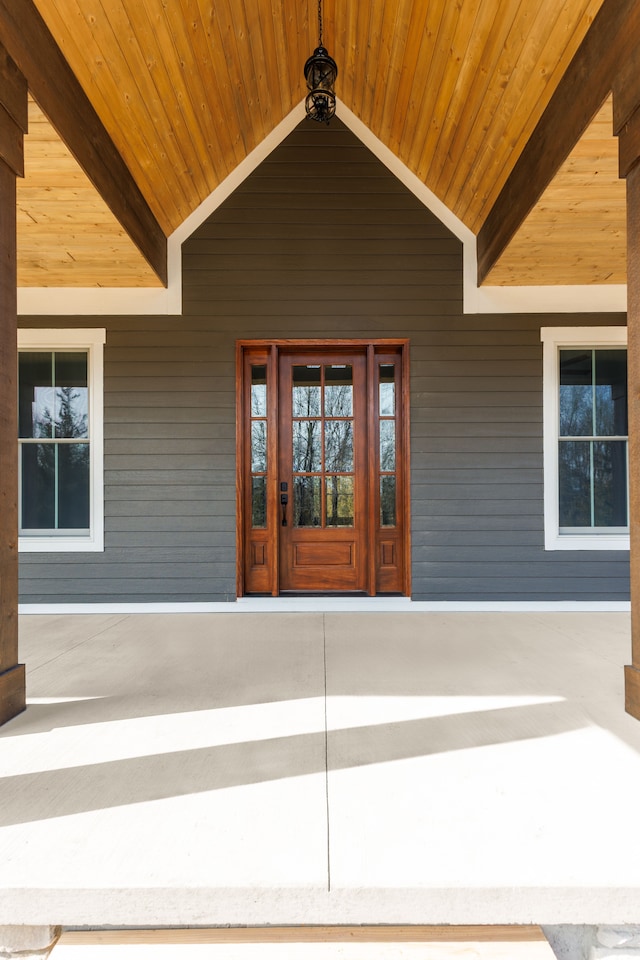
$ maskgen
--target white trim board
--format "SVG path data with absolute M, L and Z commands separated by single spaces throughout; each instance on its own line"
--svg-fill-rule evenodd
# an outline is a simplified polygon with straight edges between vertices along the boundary
M 22 316 L 180 315 L 182 311 L 182 244 L 237 188 L 295 128 L 306 117 L 303 99 L 187 218 L 168 238 L 168 288 L 18 287 L 18 314 Z M 351 131 L 463 244 L 463 313 L 468 314 L 491 313 L 525 313 L 626 312 L 626 285 L 524 286 L 477 286 L 477 256 L 475 235 L 388 147 L 379 140 L 359 118 L 338 100 L 337 115 Z
M 26 615 L 148 614 L 235 613 L 338 612 L 385 613 L 539 613 L 550 612 L 629 613 L 630 601 L 413 601 L 407 598 L 339 598 L 321 597 L 277 598 L 245 598 L 229 602 L 141 603 L 110 603 L 34 604 L 24 603 L 19 605 L 19 614 Z
M 618 313 L 627 313 L 627 284 L 560 285 L 556 286 L 486 286 L 470 288 L 465 282 L 465 313 L 487 314 L 496 313 Z

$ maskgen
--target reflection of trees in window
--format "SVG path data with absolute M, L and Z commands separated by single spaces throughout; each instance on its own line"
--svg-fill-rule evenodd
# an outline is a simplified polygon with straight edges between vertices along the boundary
M 560 514 L 560 526 L 591 526 L 591 471 L 590 442 L 566 442 L 560 444 L 559 456 L 560 454 L 559 473 L 560 481 L 559 492 Z
M 325 421 L 325 469 L 329 472 L 351 472 L 353 468 L 353 429 L 351 421 Z
M 312 420 L 303 420 L 293 422 L 293 472 L 307 473 L 316 472 L 321 469 L 320 444 L 320 421 Z
M 350 383 L 341 384 L 329 383 L 325 387 L 325 415 L 329 417 L 350 417 L 352 414 L 353 398 L 353 389 Z
M 295 420 L 292 425 L 293 433 L 293 471 L 297 473 L 316 473 L 321 470 L 321 457 L 320 438 L 321 424 L 319 420 Z M 320 508 L 320 477 L 301 476 L 294 478 L 294 526 L 317 526 L 321 523 Z M 306 403 L 306 409 L 316 409 L 315 403 Z
M 19 417 L 21 456 L 21 529 L 26 530 L 88 529 L 90 517 L 89 488 L 90 464 L 88 416 L 87 357 L 85 352 L 21 352 L 19 356 Z
M 266 472 L 267 454 L 267 421 L 257 420 L 252 422 L 251 427 L 251 468 L 254 473 Z
M 380 526 L 391 527 L 396 525 L 396 472 L 395 365 L 383 362 L 378 369 L 379 383 L 378 388 L 379 410 L 379 469 L 381 473 L 379 480 L 380 512 Z
M 294 527 L 306 527 L 319 526 L 321 522 L 320 501 L 320 490 L 321 478 L 317 476 L 299 476 L 294 478 Z
M 253 528 L 265 528 L 267 520 L 267 468 L 268 458 L 267 441 L 268 437 L 267 420 L 267 368 L 265 364 L 252 364 L 251 369 L 250 406 L 250 438 L 251 478 L 251 522 Z
M 266 525 L 266 476 L 252 476 L 252 527 L 257 528 L 264 528 Z
M 328 476 L 326 481 L 327 515 L 327 526 L 353 526 L 354 522 L 354 480 L 353 476 L 334 476 Z
M 325 487 L 325 500 L 326 521 L 328 525 L 348 525 L 352 523 L 353 478 L 333 475 L 353 472 L 353 382 L 351 365 L 329 365 L 323 366 L 294 366 L 292 409 L 295 418 L 292 425 L 293 461 L 293 473 L 307 475 L 294 477 L 294 526 L 319 526 L 322 522 L 321 490 Z
M 627 525 L 627 417 L 626 350 L 560 350 L 560 421 L 559 462 L 559 518 L 561 527 L 611 527 Z
M 320 416 L 321 376 L 319 366 L 293 366 L 292 398 L 292 411 L 294 417 Z
M 22 445 L 22 512 L 21 525 L 23 529 L 68 529 L 89 528 L 89 478 L 90 456 L 88 443 L 63 443 L 47 442 Z
M 50 408 L 47 404 L 46 397 L 52 394 L 51 389 L 36 387 L 34 391 L 38 399 L 34 405 L 38 408 L 38 416 L 33 418 L 33 437 L 44 439 L 61 438 L 68 439 L 88 437 L 88 415 L 86 401 L 86 388 L 68 387 L 57 387 L 55 391 L 55 405 L 56 413 L 55 420 Z
M 324 425 L 325 437 L 325 470 L 327 474 L 325 484 L 326 510 L 326 526 L 352 526 L 354 521 L 353 514 L 354 479 L 352 475 L 354 467 L 353 422 L 350 418 L 353 416 L 353 374 L 351 365 L 332 365 L 325 368 L 325 384 L 324 411 L 327 418 Z
M 67 438 L 76 438 L 88 436 L 88 413 L 86 409 L 86 387 L 81 391 L 74 387 L 67 386 L 56 388 L 56 410 L 57 414 L 55 428 L 56 437 Z
M 581 440 L 560 442 L 559 473 L 560 525 L 568 527 L 606 527 L 627 525 L 627 474 L 626 441 L 603 441 Z

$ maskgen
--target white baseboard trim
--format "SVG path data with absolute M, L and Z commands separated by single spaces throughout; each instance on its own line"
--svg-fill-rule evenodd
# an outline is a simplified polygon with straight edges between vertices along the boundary
M 368 597 L 364 598 L 344 597 L 277 597 L 273 598 L 261 597 L 257 598 L 244 598 L 228 602 L 123 603 L 19 604 L 19 614 L 24 615 L 151 614 L 310 612 L 398 612 L 478 613 L 501 612 L 509 613 L 578 612 L 630 612 L 630 601 L 413 601 L 407 598 Z

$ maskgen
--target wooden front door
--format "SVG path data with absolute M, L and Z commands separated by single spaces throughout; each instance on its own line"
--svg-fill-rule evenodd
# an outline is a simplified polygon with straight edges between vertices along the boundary
M 367 588 L 367 533 L 366 356 L 362 353 L 281 353 L 279 359 L 279 487 L 281 494 L 279 577 L 280 592 L 301 591 L 323 592 L 344 591 L 366 592 Z
M 303 344 L 284 342 L 239 344 L 238 449 L 239 566 L 237 591 L 241 594 L 334 593 L 408 593 L 407 531 L 407 428 L 404 398 L 406 394 L 406 343 L 391 341 L 321 343 L 316 341 Z

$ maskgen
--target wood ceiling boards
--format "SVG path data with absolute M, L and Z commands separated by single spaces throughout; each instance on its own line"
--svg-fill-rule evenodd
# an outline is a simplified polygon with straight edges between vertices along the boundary
M 609 97 L 585 133 L 516 234 L 502 256 L 486 278 L 489 285 L 590 284 L 599 283 L 622 284 L 626 283 L 626 182 L 618 178 L 618 154 L 617 141 L 612 134 L 612 101 Z
M 317 42 L 316 0 L 49 0 L 34 1 L 166 234 L 170 234 L 273 129 L 305 95 L 302 67 Z M 353 0 L 324 0 L 324 43 L 338 63 L 337 95 L 474 233 L 479 230 L 562 75 L 601 5 L 603 0 Z M 21 275 L 27 284 L 48 273 L 44 242 L 38 256 L 22 262 Z M 609 199 L 594 192 L 594 183 L 572 179 L 571 187 L 588 190 L 595 217 L 599 202 L 606 218 Z M 504 267 L 501 282 L 514 282 L 514 267 Z M 71 284 L 71 271 L 54 267 L 51 279 L 64 275 Z M 602 260 L 593 276 L 606 277 L 611 270 Z M 544 267 L 547 282 L 556 282 L 551 262 Z M 26 204 L 20 215 L 30 216 Z
M 25 139 L 25 179 L 17 179 L 18 286 L 28 286 L 161 286 L 158 278 L 60 139 L 38 106 L 29 100 L 29 132 Z

